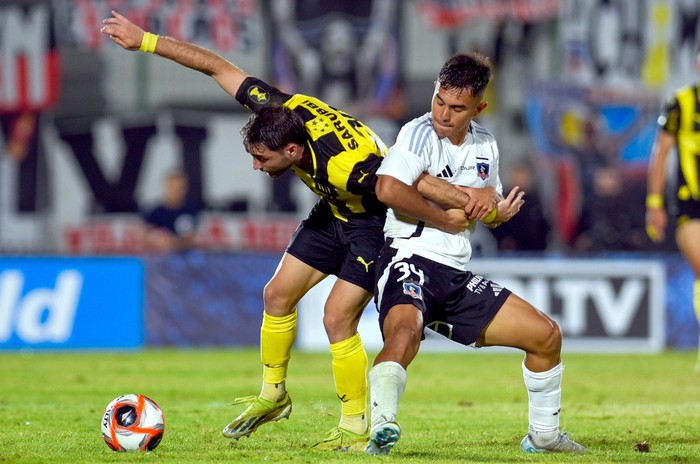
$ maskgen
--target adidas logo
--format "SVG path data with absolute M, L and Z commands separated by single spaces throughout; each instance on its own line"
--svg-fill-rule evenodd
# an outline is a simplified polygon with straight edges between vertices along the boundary
M 448 164 L 436 177 L 440 178 L 444 178 L 453 177 L 454 175 L 453 171 L 450 168 Z

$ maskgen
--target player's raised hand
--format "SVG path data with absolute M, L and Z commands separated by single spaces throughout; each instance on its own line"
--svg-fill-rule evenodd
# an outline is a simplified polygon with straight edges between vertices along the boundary
M 125 17 L 115 11 L 111 11 L 112 16 L 103 20 L 104 26 L 101 28 L 101 32 L 107 35 L 117 44 L 123 48 L 128 50 L 135 51 L 139 50 L 144 36 L 144 30 L 134 24 Z
M 515 186 L 509 193 L 508 196 L 501 200 L 498 204 L 495 218 L 487 223 L 483 223 L 488 227 L 493 228 L 511 219 L 514 215 L 518 213 L 524 203 L 524 196 L 525 192 L 521 191 L 519 186 Z
M 494 222 L 499 223 L 506 222 L 519 212 L 524 202 L 525 191 L 520 191 L 520 186 L 516 186 L 509 192 L 508 196 L 498 203 L 498 213 Z

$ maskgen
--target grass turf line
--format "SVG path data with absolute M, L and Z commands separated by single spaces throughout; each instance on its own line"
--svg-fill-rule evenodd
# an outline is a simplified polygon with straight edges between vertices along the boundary
M 230 404 L 234 398 L 259 393 L 262 378 L 257 349 L 236 350 L 148 350 L 140 352 L 0 353 L 0 462 L 47 463 L 157 462 L 162 463 L 378 462 L 387 459 L 350 453 L 317 452 L 310 447 L 337 423 L 340 405 L 335 395 L 328 353 L 293 353 L 287 385 L 295 405 L 290 420 L 266 425 L 250 437 L 233 442 L 221 436 L 221 429 L 243 409 Z M 527 428 L 527 395 L 523 385 L 520 352 L 491 354 L 488 349 L 452 354 L 420 353 L 409 370 L 407 390 L 401 402 L 399 419 L 403 429 L 402 438 L 388 458 L 395 462 L 434 463 L 594 462 L 599 463 L 700 463 L 700 378 L 692 372 L 695 352 L 670 352 L 659 355 L 566 354 L 561 425 L 575 439 L 592 450 L 583 456 L 521 454 L 518 445 Z M 126 393 L 142 393 L 154 399 L 164 411 L 167 426 L 162 444 L 152 453 L 114 453 L 101 439 L 100 422 L 105 407 L 113 398 Z M 635 451 L 646 442 L 650 452 Z

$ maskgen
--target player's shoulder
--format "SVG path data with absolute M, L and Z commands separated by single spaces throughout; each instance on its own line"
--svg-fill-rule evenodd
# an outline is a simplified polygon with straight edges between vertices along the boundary
M 288 105 L 296 105 L 303 104 L 307 106 L 313 107 L 317 107 L 330 108 L 330 105 L 329 105 L 320 99 L 314 96 L 298 93 L 290 95 Z
M 684 86 L 677 89 L 671 96 L 667 98 L 666 103 L 667 108 L 671 107 L 678 106 L 680 100 L 685 100 L 689 97 L 694 98 L 697 100 L 698 90 L 700 83 L 694 83 L 696 84 L 688 85 Z
M 686 85 L 680 87 L 674 92 L 674 96 L 677 96 L 682 94 L 689 93 L 697 92 L 698 87 L 700 83 L 696 83 L 692 84 Z
M 471 125 L 470 131 L 471 130 L 474 136 L 475 140 L 482 142 L 495 142 L 495 137 L 492 132 L 482 125 L 476 121 L 472 120 Z
M 256 112 L 270 104 L 284 104 L 291 96 L 262 80 L 253 76 L 248 76 L 242 82 L 235 96 L 236 100 L 251 111 Z
M 430 144 L 438 138 L 436 133 L 433 128 L 430 113 L 427 113 L 406 123 L 401 129 L 397 137 L 396 144 L 401 146 L 415 153 L 419 153 L 425 146 Z

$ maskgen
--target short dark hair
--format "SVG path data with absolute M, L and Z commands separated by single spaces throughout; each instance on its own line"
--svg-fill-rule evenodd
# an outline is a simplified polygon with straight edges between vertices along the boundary
M 443 66 L 438 76 L 438 81 L 441 87 L 448 89 L 463 90 L 471 92 L 472 96 L 477 96 L 482 97 L 488 85 L 492 78 L 493 70 L 490 60 L 477 52 L 461 53 L 453 55 Z
M 273 151 L 281 149 L 289 143 L 304 145 L 308 137 L 302 118 L 286 107 L 279 105 L 269 105 L 262 108 L 256 113 L 252 114 L 240 132 L 243 138 L 243 143 L 246 150 L 251 154 L 253 149 L 265 147 Z

